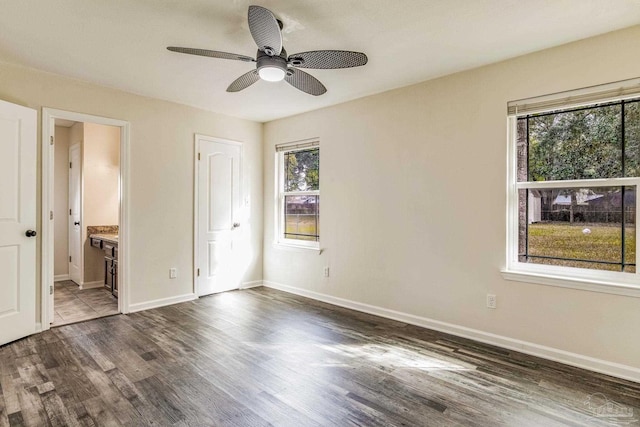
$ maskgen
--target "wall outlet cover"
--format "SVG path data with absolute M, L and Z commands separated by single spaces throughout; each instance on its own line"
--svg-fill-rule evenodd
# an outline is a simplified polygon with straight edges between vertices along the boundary
M 494 309 L 496 309 L 497 305 L 497 299 L 496 295 L 492 294 L 487 294 L 487 297 L 486 302 L 487 308 Z

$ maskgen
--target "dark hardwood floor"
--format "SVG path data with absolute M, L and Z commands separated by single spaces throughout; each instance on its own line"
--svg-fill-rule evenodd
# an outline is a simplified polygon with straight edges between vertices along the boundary
M 155 426 L 438 426 L 461 425 L 494 426 L 587 426 L 640 425 L 640 385 L 396 322 L 335 307 L 266 288 L 220 294 L 190 302 L 128 315 L 120 315 L 59 327 L 0 348 L 0 426 L 60 426 L 64 425 Z

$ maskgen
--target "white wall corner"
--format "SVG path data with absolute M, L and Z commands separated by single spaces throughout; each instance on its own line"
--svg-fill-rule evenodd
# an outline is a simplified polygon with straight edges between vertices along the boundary
M 55 275 L 54 278 L 54 282 L 68 281 L 70 278 L 69 274 L 64 274 L 62 275 Z
M 167 298 L 158 299 L 140 303 L 130 304 L 129 307 L 129 313 L 152 309 L 184 302 L 186 302 L 198 299 L 198 296 L 194 293 L 190 293 Z
M 491 345 L 515 351 L 580 368 L 640 383 L 640 368 L 621 364 L 566 351 L 494 334 L 462 326 L 379 307 L 298 288 L 269 281 L 264 281 L 263 286 L 294 294 L 338 306 L 422 327 Z

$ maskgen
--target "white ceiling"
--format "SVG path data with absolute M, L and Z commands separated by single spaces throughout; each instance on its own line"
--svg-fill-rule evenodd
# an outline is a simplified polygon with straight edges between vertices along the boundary
M 238 117 L 261 121 L 267 121 L 316 109 L 603 33 L 640 23 L 640 0 L 255 0 L 3 0 L 0 16 L 0 60 L 23 65 L 146 96 L 168 100 Z M 340 70 L 307 70 L 325 84 L 328 90 L 325 95 L 314 97 L 298 91 L 284 82 L 272 83 L 260 81 L 240 93 L 226 93 L 226 86 L 254 65 L 248 63 L 179 54 L 165 50 L 168 45 L 202 48 L 255 56 L 256 48 L 245 21 L 249 4 L 258 4 L 268 8 L 284 22 L 284 45 L 289 53 L 322 49 L 360 50 L 368 55 L 369 63 L 364 67 Z

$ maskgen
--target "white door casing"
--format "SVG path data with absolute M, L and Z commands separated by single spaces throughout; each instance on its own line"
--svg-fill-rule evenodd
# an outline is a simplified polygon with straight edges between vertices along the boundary
M 120 128 L 120 213 L 119 224 L 118 303 L 119 311 L 125 314 L 130 312 L 129 289 L 129 222 L 130 190 L 129 186 L 130 166 L 129 160 L 130 144 L 130 125 L 127 121 L 43 107 L 42 112 L 42 196 L 41 200 L 42 216 L 42 274 L 41 287 L 43 296 L 49 293 L 49 287 L 53 285 L 54 271 L 53 261 L 54 241 L 53 209 L 54 193 L 53 185 L 54 181 L 54 146 L 55 120 L 60 119 L 78 122 L 86 122 L 118 127 Z M 55 317 L 47 298 L 42 298 L 40 308 L 42 320 L 42 329 L 47 331 Z
M 54 313 L 55 284 L 54 281 L 54 266 L 52 261 L 49 269 L 45 259 L 50 254 L 53 260 L 54 254 L 53 249 L 55 244 L 51 238 L 51 250 L 48 250 L 46 231 L 47 227 L 47 214 L 43 210 L 40 238 L 42 243 L 41 248 L 42 273 L 45 274 L 45 270 L 48 270 L 50 280 L 44 281 L 42 283 L 44 289 L 41 291 L 42 301 L 47 303 L 48 310 L 41 309 L 40 317 L 41 319 L 41 330 L 47 330 L 54 319 L 48 319 L 45 313 Z M 52 120 L 48 125 L 50 138 L 47 141 L 43 135 L 42 144 L 42 154 L 43 158 L 49 156 L 55 159 L 55 149 L 54 145 L 55 133 L 55 124 Z M 52 197 L 54 193 L 54 184 L 53 180 L 47 184 L 43 179 L 42 188 L 43 201 L 50 193 Z M 55 210 L 53 198 L 51 201 L 51 209 L 48 213 L 50 221 L 53 225 L 54 208 Z M 43 122 L 43 129 L 47 124 Z M 44 163 L 42 171 L 44 177 Z
M 197 135 L 196 140 L 196 153 L 200 153 L 197 162 L 197 246 L 196 293 L 200 296 L 239 288 L 242 276 L 239 257 L 238 243 L 241 232 L 242 185 L 241 180 L 242 144 Z
M 36 178 L 37 172 L 36 151 L 37 111 L 32 109 L 2 101 L 0 101 L 0 345 L 18 339 L 36 332 L 36 236 L 27 237 L 26 232 L 30 230 L 35 231 L 36 223 Z
M 69 149 L 70 170 L 69 171 L 69 271 L 70 279 L 80 286 L 83 280 L 82 263 L 82 184 L 81 165 L 82 159 L 81 144 L 73 144 Z

